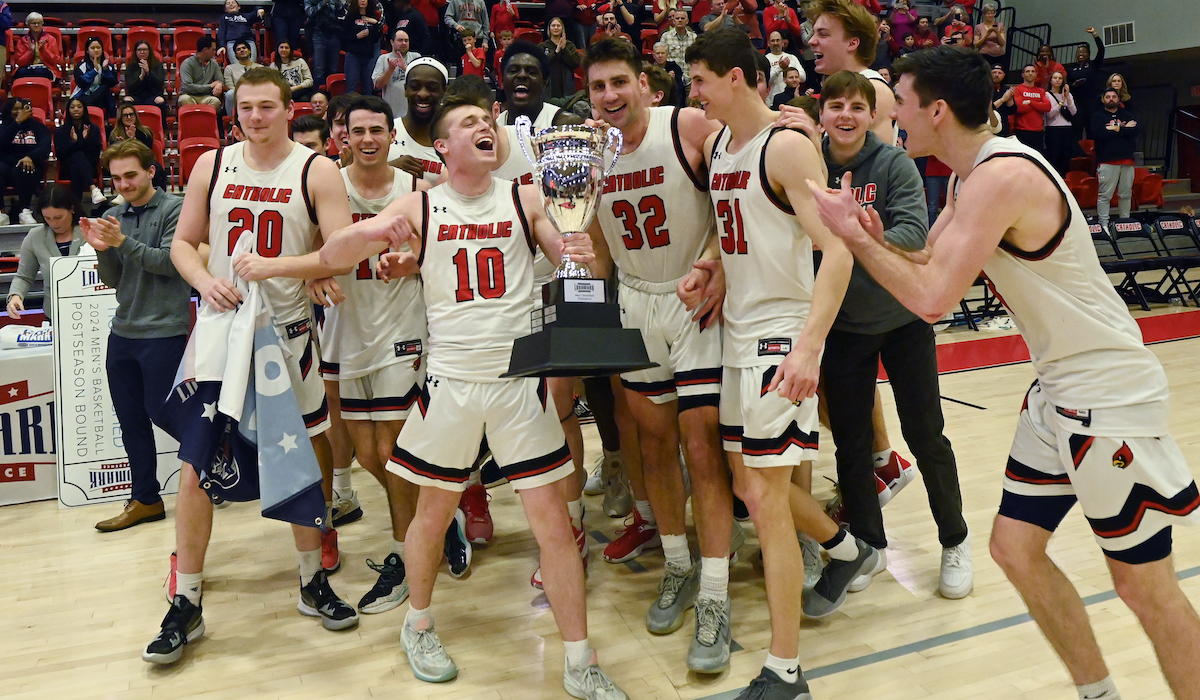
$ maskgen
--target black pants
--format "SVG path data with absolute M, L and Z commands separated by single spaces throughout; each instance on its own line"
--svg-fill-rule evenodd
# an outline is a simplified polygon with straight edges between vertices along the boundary
M 30 209 L 33 196 L 38 187 L 44 180 L 45 163 L 35 165 L 34 170 L 30 172 L 24 171 L 15 164 L 0 161 L 0 201 L 1 203 L 7 186 L 11 186 L 17 198 L 17 205 L 10 210 L 11 222 L 15 224 L 20 211 L 24 209 Z
M 1045 153 L 1045 135 L 1044 131 L 1031 131 L 1014 129 L 1013 133 L 1017 140 L 1041 153 Z
M 162 421 L 161 408 L 171 390 L 175 375 L 185 350 L 187 336 L 149 339 L 128 339 L 110 333 L 106 366 L 112 402 L 122 431 L 122 441 L 130 463 L 132 488 L 131 498 L 148 505 L 160 502 L 160 487 L 157 477 L 157 454 L 152 423 L 167 430 Z
M 61 164 L 60 177 L 63 169 L 67 174 L 71 184 L 71 190 L 77 197 L 81 197 L 92 186 L 97 184 L 96 179 L 98 159 L 93 160 L 85 153 L 77 151 L 67 157 Z
M 1063 175 L 1068 171 L 1071 160 L 1079 149 L 1073 126 L 1048 126 L 1045 133 L 1046 143 L 1046 158 L 1059 174 Z
M 885 333 L 870 335 L 831 330 L 827 336 L 822 364 L 826 401 L 831 431 L 835 442 L 838 478 L 852 533 L 875 548 L 886 547 L 886 538 L 875 483 L 872 454 L 873 431 L 871 419 L 878 368 L 881 358 L 892 384 L 903 436 L 923 477 L 942 547 L 959 545 L 967 536 L 955 458 L 949 440 L 943 435 L 944 421 L 941 409 L 933 329 L 920 319 Z

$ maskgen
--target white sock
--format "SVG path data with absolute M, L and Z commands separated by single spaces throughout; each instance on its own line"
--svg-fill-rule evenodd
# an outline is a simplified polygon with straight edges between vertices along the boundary
M 403 560 L 404 556 L 405 542 L 401 541 L 398 541 L 393 538 L 390 550 L 390 553 L 395 553 Z
M 351 474 L 351 468 L 348 467 L 343 469 L 334 469 L 333 476 L 333 489 L 336 498 L 349 498 L 353 492 Z
M 588 639 L 577 641 L 563 641 L 567 665 L 571 668 L 577 669 L 586 666 L 590 661 L 591 651 Z
M 583 530 L 582 520 L 583 514 L 583 507 L 581 499 L 577 499 L 567 502 L 567 508 L 572 526 L 577 530 Z
M 795 658 L 789 659 L 782 659 L 769 654 L 763 668 L 771 670 L 783 680 L 788 683 L 797 683 L 799 676 L 798 654 Z
M 838 535 L 821 545 L 829 554 L 831 558 L 843 561 L 852 561 L 858 557 L 858 550 L 856 540 L 844 529 L 840 529 Z
M 1117 688 L 1110 675 L 1101 681 L 1092 684 L 1076 686 L 1080 700 L 1122 700 Z
M 651 526 L 656 526 L 656 521 L 652 509 L 648 500 L 644 501 L 635 500 L 635 508 L 642 519 L 644 521 Z
M 176 571 L 176 593 L 185 597 L 194 605 L 200 605 L 202 593 L 202 588 L 203 572 L 188 574 Z
M 321 571 L 321 550 L 319 547 L 311 551 L 298 551 L 299 567 L 302 587 L 308 585 L 319 571 Z
M 687 540 L 686 535 L 670 535 L 662 534 L 661 539 L 662 545 L 666 561 L 685 571 L 691 568 L 690 549 Z
M 430 629 L 433 625 L 433 619 L 429 608 L 419 610 L 414 607 L 410 607 L 405 617 L 405 625 L 415 630 Z
M 701 573 L 699 593 L 699 597 L 724 603 L 728 596 L 729 568 L 729 559 L 725 557 L 701 557 Z
M 886 465 L 890 458 L 893 451 L 891 448 L 885 450 L 873 453 L 873 464 L 876 469 L 885 465 Z

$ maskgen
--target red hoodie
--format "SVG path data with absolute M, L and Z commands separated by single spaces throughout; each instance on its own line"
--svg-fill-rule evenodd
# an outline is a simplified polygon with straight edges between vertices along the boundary
M 1043 115 L 1050 110 L 1051 106 L 1050 100 L 1045 90 L 1039 87 L 1028 87 L 1023 84 L 1015 87 L 1014 96 L 1017 112 L 1014 118 L 1013 128 L 1017 130 L 1040 132 L 1044 130 L 1044 122 Z

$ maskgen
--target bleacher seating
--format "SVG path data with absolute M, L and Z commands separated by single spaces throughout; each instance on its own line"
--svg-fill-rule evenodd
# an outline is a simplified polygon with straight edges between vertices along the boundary
M 197 159 L 205 152 L 220 148 L 220 141 L 215 138 L 198 137 L 181 139 L 179 143 L 180 166 L 177 170 L 176 186 L 182 188 L 186 184 Z
M 30 100 L 34 108 L 42 110 L 44 114 L 55 114 L 54 99 L 51 81 L 47 78 L 31 77 L 15 79 L 12 86 L 12 95 Z
M 210 105 L 197 104 L 193 105 L 181 105 L 178 110 L 177 119 L 180 140 L 195 138 L 219 138 L 219 126 L 216 109 Z

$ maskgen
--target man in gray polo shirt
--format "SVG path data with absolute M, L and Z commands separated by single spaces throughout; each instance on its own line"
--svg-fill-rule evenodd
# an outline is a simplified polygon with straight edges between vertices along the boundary
M 170 258 L 170 248 L 183 200 L 151 185 L 156 165 L 152 152 L 136 139 L 115 143 L 103 155 L 103 163 L 112 175 L 115 189 L 126 199 L 125 204 L 110 208 L 102 218 L 81 220 L 84 237 L 97 250 L 100 279 L 115 290 L 118 303 L 109 338 L 107 368 L 110 392 L 131 469 L 132 493 L 121 514 L 96 524 L 97 529 L 106 533 L 166 518 L 157 477 L 157 455 L 152 422 L 171 432 L 162 422 L 161 408 L 170 391 L 187 342 L 190 286 L 180 277 Z

